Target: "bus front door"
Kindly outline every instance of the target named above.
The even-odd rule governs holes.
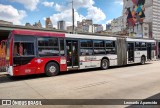
[[[151,57],[152,53],[152,44],[151,43],[147,43],[147,59],[151,60],[152,56]]]
[[[128,62],[134,62],[134,43],[128,43]]]
[[[78,49],[78,41],[76,40],[66,40],[66,44],[67,56],[67,68],[70,69],[78,69],[79,67],[79,58],[78,54],[79,56]]]

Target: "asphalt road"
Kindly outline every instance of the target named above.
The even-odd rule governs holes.
[[[154,61],[148,63],[144,65],[132,65],[125,67],[113,67],[107,70],[94,69],[88,70],[73,71],[71,72],[61,74],[55,77],[47,77],[44,75],[34,75],[22,77],[18,77],[11,79],[7,76],[2,74],[0,76],[0,99],[145,99],[160,98],[160,61]],[[106,107],[114,108],[118,107],[122,108],[127,106],[118,106],[119,105],[113,106],[97,106],[99,105],[93,106],[86,106],[82,105],[76,106],[75,105],[71,106],[61,106],[54,106],[59,108],[66,107],[79,108],[84,107],[89,108],[94,107],[99,108]],[[139,106],[129,106],[127,108],[137,107]],[[142,106],[149,108],[152,106]],[[29,106],[33,108],[37,106],[35,106]],[[53,106],[47,106],[52,108]],[[153,106],[158,108],[159,106]],[[1,108],[5,106],[0,106]]]

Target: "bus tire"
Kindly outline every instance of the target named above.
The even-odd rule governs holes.
[[[101,64],[101,69],[105,70],[109,68],[109,60],[105,59],[102,59]]]
[[[145,56],[142,56],[141,59],[141,65],[144,65],[146,61],[145,58]]]
[[[50,77],[52,76],[56,76],[59,72],[60,68],[59,70],[59,65],[58,64],[54,62],[51,62],[47,64],[45,68],[45,74]]]

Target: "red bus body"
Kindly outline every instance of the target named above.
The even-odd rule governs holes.
[[[37,74],[44,73],[45,71],[45,65],[49,62],[54,61],[58,63],[60,68],[61,73],[63,71],[67,71],[67,67],[66,63],[64,64],[60,64],[61,60],[66,61],[66,57],[64,56],[59,57],[61,56],[53,57],[47,57],[49,58],[45,57],[46,58],[40,57],[36,57],[33,59],[28,63],[24,65],[18,66],[12,66],[14,65],[13,62],[13,47],[14,39],[14,35],[19,35],[28,36],[28,35],[41,37],[41,36],[45,37],[43,36],[50,37],[56,37],[54,36],[62,38],[66,37],[65,36],[65,34],[61,33],[45,32],[37,31],[21,30],[13,30],[10,37],[9,42],[10,40],[9,45],[10,51],[9,51],[10,53],[8,57],[7,57],[9,62],[8,63],[8,70],[7,68],[8,73],[12,76],[18,76],[22,75]]]

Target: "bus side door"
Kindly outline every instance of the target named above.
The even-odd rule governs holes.
[[[66,44],[67,56],[67,67],[68,69],[79,68],[79,57],[78,44],[78,40],[66,40]]]

